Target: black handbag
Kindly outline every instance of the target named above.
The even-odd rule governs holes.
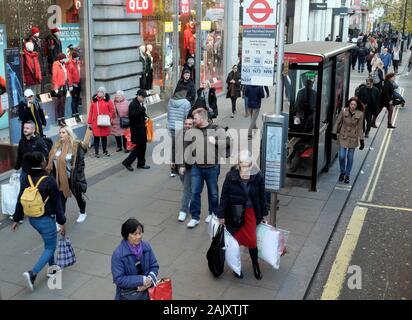
[[[121,289],[120,294],[120,300],[149,300],[148,290],[142,291],[141,292],[134,289]]]
[[[122,117],[121,118],[116,107],[115,108],[117,115],[120,119],[120,127],[124,129],[126,129],[130,127],[130,121],[128,116]]]
[[[244,205],[236,205],[230,204],[232,205],[229,205],[225,213],[225,224],[226,224],[230,227],[236,228],[240,228],[244,223],[245,219],[245,210]]]
[[[218,229],[213,239],[210,247],[206,255],[208,261],[208,265],[209,269],[214,276],[218,277],[224,272],[225,254],[224,225],[219,225]]]

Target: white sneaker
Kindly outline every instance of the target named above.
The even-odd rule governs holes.
[[[181,211],[179,212],[178,221],[183,222],[186,220],[187,214],[186,212]]]
[[[210,223],[211,219],[212,219],[212,215],[210,213],[205,220],[205,223]]]
[[[188,228],[193,228],[197,226],[200,222],[200,221],[195,219],[191,219],[187,225]]]
[[[56,231],[59,232],[60,230],[60,226],[56,221]]]
[[[176,177],[176,173],[170,173],[170,177]]]
[[[85,214],[79,213],[79,216],[77,220],[76,219],[76,223],[82,223],[86,220],[87,216],[87,215],[88,214],[84,213]]]
[[[51,265],[53,266],[49,266],[47,270],[47,277],[49,278],[53,277],[58,273],[62,271],[61,267],[57,265]]]

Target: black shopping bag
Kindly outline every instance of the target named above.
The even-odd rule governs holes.
[[[214,237],[213,237],[211,245],[208,251],[206,256],[208,261],[208,266],[211,272],[215,277],[219,277],[223,273],[224,269],[225,257],[225,249],[224,230],[224,226],[220,225]]]

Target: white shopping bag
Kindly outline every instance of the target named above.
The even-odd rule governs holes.
[[[18,174],[13,174],[10,178],[9,184],[7,184],[1,185],[1,204],[2,212],[3,214],[12,215],[14,214],[20,189],[20,175]]]
[[[268,263],[277,270],[280,266],[281,244],[280,237],[281,233],[272,226],[262,223],[257,226],[257,240],[258,254],[259,258]]]
[[[211,242],[216,233],[218,229],[219,225],[219,221],[216,215],[214,214],[212,214],[212,218],[208,226],[208,233],[210,237]]]
[[[236,239],[225,229],[225,258],[226,262],[230,268],[231,269],[237,274],[240,276],[241,274],[241,266],[240,247]]]

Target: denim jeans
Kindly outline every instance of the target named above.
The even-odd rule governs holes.
[[[33,268],[32,271],[34,274],[38,274],[44,267],[48,262],[49,266],[55,265],[54,254],[56,249],[57,241],[57,236],[56,225],[54,217],[48,216],[42,216],[38,218],[29,217],[29,221],[33,228],[37,230],[41,236],[43,240],[44,244],[44,250],[38,261]]]
[[[339,156],[340,170],[341,174],[348,176],[350,176],[350,173],[352,168],[355,149],[356,148],[346,148],[340,147],[339,152]]]
[[[193,218],[191,219],[200,220],[201,210],[201,195],[203,187],[205,181],[207,186],[208,192],[208,196],[209,214],[216,213],[218,205],[218,179],[220,172],[220,165],[208,168],[201,168],[195,165],[192,168],[192,194],[190,206],[190,212]]]
[[[244,102],[245,110],[245,114],[248,114],[248,97],[244,97]]]
[[[183,188],[183,193],[181,201],[181,207],[180,211],[188,213],[190,212],[189,208],[192,194],[192,189],[191,191],[192,186],[192,182],[191,169],[186,169],[186,171],[184,175],[180,175],[180,179],[183,185],[184,189]]]

